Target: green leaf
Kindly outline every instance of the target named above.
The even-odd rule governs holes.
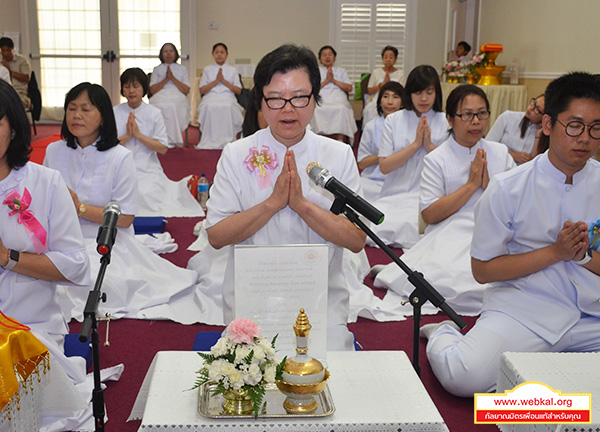
[[[275,378],[277,380],[281,380],[284,369],[285,364],[287,359],[287,357],[286,355],[278,365],[277,364]]]

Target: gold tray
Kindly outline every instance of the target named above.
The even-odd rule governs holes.
[[[283,404],[286,396],[278,390],[275,384],[268,384],[265,388],[265,395],[263,402],[267,401],[266,410],[266,414],[259,415],[258,418],[298,418],[325,417],[334,413],[335,407],[327,384],[321,393],[315,396],[318,405],[315,411],[308,413],[289,413],[284,409]],[[223,396],[220,394],[213,396],[212,394],[216,388],[216,384],[206,383],[199,387],[198,411],[201,415],[208,418],[225,419],[254,419],[254,414],[246,415],[231,415],[224,413],[221,405],[224,400]]]

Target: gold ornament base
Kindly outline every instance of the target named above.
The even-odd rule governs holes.
[[[229,415],[244,415],[249,414],[253,412],[253,404],[250,398],[248,390],[239,390],[233,389],[227,391],[222,394],[225,399],[226,400],[222,403],[222,407],[225,413]]]
[[[476,74],[471,73],[467,73],[469,74],[466,74],[467,78],[467,84],[473,84],[473,85],[477,84]]]
[[[476,68],[477,72],[481,75],[478,84],[483,85],[500,85],[500,80],[499,75],[505,70],[505,66],[498,66],[488,63],[487,67],[481,68]]]
[[[448,83],[459,83],[459,78],[457,77],[448,77],[447,80]]]

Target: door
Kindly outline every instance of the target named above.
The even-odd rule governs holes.
[[[127,67],[139,67],[148,73],[159,63],[158,54],[163,43],[170,42],[179,48],[181,44],[180,30],[181,26],[180,1],[166,2],[152,2],[136,0],[30,0],[30,16],[31,28],[37,29],[37,34],[32,35],[32,54],[32,60],[40,65],[33,65],[35,71],[39,66],[43,105],[48,108],[50,118],[62,119],[62,110],[65,94],[76,84],[86,81],[100,84],[107,90],[114,104],[121,102],[119,75]]]

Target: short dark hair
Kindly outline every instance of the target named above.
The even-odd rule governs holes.
[[[462,46],[465,50],[467,54],[471,51],[471,45],[469,45],[466,41],[462,41],[457,44],[458,46]]]
[[[142,97],[146,95],[148,91],[149,85],[148,77],[146,73],[141,69],[136,67],[137,68],[129,68],[124,71],[121,75],[120,79],[121,87],[120,91],[122,96],[124,96],[123,92],[123,88],[125,84],[132,83],[136,81],[140,83],[143,89],[143,93]]]
[[[334,56],[334,58],[337,57],[337,53],[335,49],[331,46],[330,45],[326,45],[322,47],[321,47],[318,53],[318,55],[319,61],[323,51],[327,49],[331,50]]]
[[[589,99],[600,102],[600,80],[598,77],[586,72],[573,72],[561,76],[550,83],[545,91],[545,107],[544,112],[551,117],[551,124],[554,125],[559,114],[566,111],[573,99]]]
[[[490,112],[490,106],[489,101],[485,92],[480,88],[475,85],[469,84],[464,84],[459,86],[452,90],[448,97],[446,101],[446,117],[452,117],[456,116],[459,104],[469,95],[474,95],[479,96],[485,101],[486,109]],[[450,127],[449,132],[451,133],[454,131]]]
[[[464,84],[459,86],[452,90],[447,99],[446,104],[446,116],[453,117],[457,114],[458,106],[467,96],[471,95],[475,95],[480,96],[484,100],[486,105],[486,108],[489,112],[490,108],[489,101],[485,92],[479,87],[475,85],[469,84]]]
[[[286,73],[292,70],[303,69],[308,73],[312,88],[311,92],[317,104],[321,100],[319,95],[321,78],[319,68],[316,57],[310,49],[305,47],[301,47],[291,44],[285,44],[265,55],[260,61],[255,70],[254,79],[255,96],[254,100],[257,110],[260,110],[263,97],[263,92],[264,86],[268,85],[275,73]]]
[[[212,49],[213,54],[215,50],[218,46],[222,46],[225,50],[227,54],[228,52],[228,46],[221,42],[217,42],[219,43],[214,44],[212,48]]]
[[[388,51],[392,51],[396,59],[398,56],[398,49],[395,47],[390,45],[386,45],[382,50],[381,55],[383,57],[385,52]]]
[[[381,105],[381,101],[383,96],[386,91],[391,91],[401,97],[401,109],[403,105],[405,99],[404,92],[405,94],[404,88],[400,83],[393,81],[389,81],[380,88],[377,99],[377,111],[379,115],[383,115],[383,111]]]
[[[22,103],[17,93],[11,85],[0,79],[0,120],[6,118],[11,130],[11,136],[8,148],[6,153],[8,166],[12,169],[18,169],[23,166],[28,162],[31,151],[31,132],[28,120]]]
[[[440,81],[437,71],[431,65],[419,65],[412,70],[408,75],[405,88],[406,100],[404,103],[404,108],[412,111],[416,111],[412,99],[412,94],[422,91],[433,85],[436,95],[432,109],[437,112],[442,112],[442,94]]]
[[[99,133],[99,140],[97,146],[98,151],[105,151],[119,144],[115,118],[111,101],[109,96],[105,89],[100,85],[87,82],[83,82],[72,88],[66,95],[64,106],[65,114],[61,129],[61,137],[66,140],[69,147],[74,149],[78,148],[75,136],[69,131],[66,120],[66,114],[69,103],[76,99],[79,95],[85,91],[93,105],[99,110],[102,120]]]
[[[14,48],[14,43],[12,39],[7,37],[1,37],[0,40],[0,47],[7,47],[15,49]]]
[[[164,43],[159,52],[159,58],[162,64],[163,62],[164,64],[163,50],[166,46],[170,45],[172,47],[175,52],[175,57],[174,62],[177,62],[180,57],[177,49],[173,43]]]

